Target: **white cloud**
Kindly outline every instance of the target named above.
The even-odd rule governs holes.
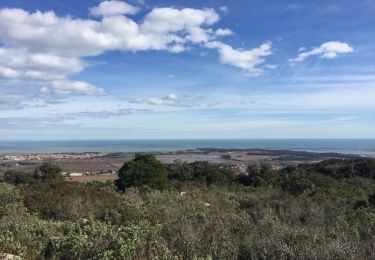
[[[189,96],[180,96],[174,93],[171,93],[166,96],[161,98],[153,97],[155,98],[140,98],[133,100],[129,102],[135,104],[140,104],[154,106],[158,106],[179,107],[190,107],[203,105],[202,104],[203,97]]]
[[[138,13],[138,8],[121,1],[105,1],[90,9],[90,14],[98,18],[76,18],[69,16],[59,16],[52,11],[44,12],[40,11],[30,12],[22,9],[0,8],[0,79],[16,81],[23,81],[26,87],[31,79],[33,86],[39,86],[40,92],[30,96],[36,96],[40,98],[43,93],[47,98],[51,97],[88,94],[104,94],[104,90],[89,83],[72,81],[68,78],[74,74],[82,72],[87,65],[83,58],[100,55],[108,51],[158,51],[162,50],[177,53],[190,49],[192,44],[219,50],[220,62],[244,69],[250,74],[258,75],[263,71],[258,66],[265,62],[263,58],[271,54],[270,43],[265,43],[258,48],[247,50],[236,49],[215,39],[218,37],[232,35],[232,30],[225,28],[214,29],[213,25],[221,19],[214,9],[170,8],[154,8],[140,20],[131,19],[125,15]]]
[[[202,9],[204,10],[187,8],[182,9],[168,8],[155,8],[148,14],[146,16],[142,25],[142,30],[148,32],[161,32],[165,33],[172,32],[178,32],[184,30],[188,31],[193,28],[198,28],[204,25],[212,25],[219,20],[219,15],[212,9]]]
[[[219,21],[219,15],[212,9],[193,9],[155,8],[145,16],[141,23],[120,15],[102,17],[100,21],[87,19],[76,19],[69,17],[59,17],[53,11],[29,13],[21,9],[0,9],[0,41],[11,46],[23,47],[33,51],[44,52],[73,57],[80,57],[95,56],[111,50],[130,51],[163,50],[173,51],[182,50],[187,43],[199,43],[203,41],[207,41],[212,33],[212,28],[205,28]]]
[[[229,29],[225,28],[225,29],[220,28],[216,30],[214,34],[216,36],[222,37],[223,36],[229,36],[233,34],[233,32]]]
[[[125,3],[114,1],[110,2],[103,2],[95,9],[91,9],[91,13],[104,16],[99,20],[83,19],[57,16],[54,12],[42,12],[38,11],[31,13],[21,9],[0,9],[0,43],[7,47],[0,48],[0,78],[22,80],[38,80],[41,87],[38,97],[45,93],[47,99],[51,96],[63,96],[79,94],[100,94],[104,92],[101,88],[96,87],[91,84],[82,82],[72,82],[68,78],[71,74],[78,73],[84,70],[86,63],[81,59],[90,56],[95,56],[111,50],[130,51],[165,50],[172,52],[180,52],[185,50],[187,44],[192,43],[206,42],[211,37],[213,30],[205,27],[218,22],[219,16],[211,9],[194,9],[154,8],[140,23],[119,14],[136,12],[134,9],[125,10]],[[123,7],[115,10],[116,5],[120,5]]]
[[[81,72],[84,68],[85,64],[82,60],[75,58],[67,58],[45,53],[36,53],[38,52],[31,53],[25,49],[4,48],[0,48],[0,76],[7,78],[17,78],[40,79],[62,78],[69,74]]]
[[[299,53],[297,57],[290,59],[290,62],[300,62],[312,56],[320,56],[321,58],[330,59],[336,58],[339,54],[351,53],[355,50],[348,43],[336,41],[331,41],[322,44],[318,47],[314,48],[307,52],[305,48],[303,48],[303,47],[299,49]]]
[[[26,49],[31,53],[38,53],[39,57],[34,55],[33,59],[39,58],[39,63],[47,62],[49,66],[54,62],[56,66],[63,64],[80,72],[83,66],[79,60],[72,60],[91,56],[95,56],[111,50],[130,51],[163,50],[177,53],[188,49],[187,44],[203,44],[207,47],[218,49],[223,63],[233,65],[253,73],[253,67],[264,62],[261,58],[271,54],[269,43],[265,43],[261,47],[250,50],[237,50],[226,44],[212,40],[216,37],[232,35],[232,30],[220,28],[214,31],[212,27],[221,17],[212,9],[198,9],[186,8],[182,9],[170,8],[153,8],[139,23],[119,13],[125,13],[124,8],[115,9],[120,10],[117,14],[111,7],[119,4],[123,7],[127,3],[115,1],[106,1],[91,9],[92,13],[97,14],[106,9],[105,16],[99,20],[83,19],[69,17],[59,17],[53,12],[38,12],[30,13],[21,9],[0,9],[0,41],[9,46]],[[61,61],[63,57],[70,60]],[[74,66],[69,66],[74,62]]]
[[[21,9],[0,9],[0,40],[6,44],[17,47],[24,47],[31,51],[52,53],[56,55],[61,55],[73,57],[97,56],[107,50],[124,48],[133,49],[128,40],[133,38],[134,34],[137,34],[137,24],[129,19],[123,16],[104,17],[101,21],[75,19],[68,17],[57,17],[54,12],[41,12],[29,13]]]
[[[9,78],[15,78],[19,77],[19,75],[18,71],[17,71],[13,69],[1,66],[0,67],[0,77]]]
[[[251,75],[257,76],[263,72],[264,69],[257,67],[265,62],[264,57],[268,56],[272,54],[271,46],[272,46],[270,42],[264,43],[257,48],[246,50],[240,49],[236,49],[226,44],[216,41],[207,43],[208,48],[217,48],[220,56],[220,61],[224,64],[231,65],[245,70]]]
[[[73,58],[57,56],[52,54],[36,52],[30,52],[26,49],[4,48],[0,48],[0,78],[4,78],[10,80],[17,80],[16,82],[23,82],[24,85],[30,85],[30,80],[40,86],[40,90],[35,96],[47,98],[59,98],[71,95],[88,95],[103,94],[104,90],[85,82],[72,82],[66,79],[70,74],[81,72],[86,66],[85,62],[78,58]],[[20,102],[24,102],[26,99],[16,99]]]
[[[219,10],[224,13],[228,13],[228,11],[229,11],[227,6],[221,6],[220,5]]]
[[[135,14],[139,12],[139,8],[133,6],[125,2],[119,1],[102,1],[98,6],[90,8],[90,14],[94,16],[109,16],[127,14]]]
[[[280,66],[276,64],[267,64],[265,65],[264,66],[264,67],[272,70],[272,69],[276,69]]]
[[[74,94],[95,95],[100,95],[105,94],[105,93],[104,89],[103,89],[82,81],[66,81],[62,80],[64,81],[53,81],[47,84],[41,88],[41,93],[45,94],[49,94],[57,97],[70,95]]]
[[[186,42],[199,43],[206,42],[210,39],[213,29],[205,27],[215,24],[219,19],[218,14],[212,9],[202,9],[204,10],[197,9],[185,8],[180,10],[173,8],[155,8],[145,17],[144,22],[140,25],[140,29],[143,33],[152,35],[155,39],[164,39],[171,43],[175,43],[175,46],[183,46]]]

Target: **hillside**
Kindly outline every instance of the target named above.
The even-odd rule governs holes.
[[[143,155],[125,163],[121,169],[118,181],[105,183],[93,182],[85,184],[64,180],[59,174],[60,168],[55,165],[44,164],[32,173],[12,172],[6,173],[0,185],[0,252],[11,254],[29,259],[247,259],[373,259],[375,255],[375,182],[372,178],[375,168],[373,159],[332,160],[310,165],[289,166],[280,170],[273,169],[267,165],[249,165],[246,174],[236,172],[224,165],[212,164],[203,161],[190,163],[178,161],[166,165],[161,163],[151,155]],[[346,169],[352,169],[349,176]]]

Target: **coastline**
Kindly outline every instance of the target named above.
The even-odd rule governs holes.
[[[317,153],[333,153],[350,154],[375,157],[375,139],[161,139],[159,140],[77,140],[43,141],[0,141],[0,155],[9,154],[45,154],[62,153],[66,154],[81,153],[133,153],[138,152],[163,153],[184,151],[198,149],[253,149],[282,150],[301,151]]]
[[[73,175],[72,180],[101,180],[112,179],[124,162],[131,160],[135,157],[135,152],[119,152],[111,153],[97,152],[75,153],[70,152],[68,153],[7,153],[0,154],[0,175],[9,170],[19,170],[28,172],[32,172],[37,166],[46,161],[58,164],[66,174]],[[204,161],[228,165],[240,172],[245,172],[248,164],[270,164],[274,169],[279,169],[291,164],[313,163],[329,159],[360,158],[356,155],[349,155],[337,153],[319,153],[300,151],[265,149],[243,149],[209,148],[183,150],[168,152],[153,152],[157,159],[166,164],[171,163],[176,160],[187,161],[185,162]]]

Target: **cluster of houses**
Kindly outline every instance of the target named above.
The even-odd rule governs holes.
[[[87,172],[62,172],[62,175],[68,178],[71,177],[87,176],[94,175],[102,175],[107,174],[105,175],[113,174],[117,174],[117,170],[98,170],[91,172],[85,171]]]
[[[107,155],[107,153],[44,153],[26,154],[16,153],[12,153],[10,154],[0,154],[0,161],[20,161],[41,160],[48,160],[69,159],[89,159],[97,157],[99,157]]]

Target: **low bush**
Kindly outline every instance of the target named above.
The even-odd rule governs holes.
[[[97,219],[102,217],[111,209],[117,206],[119,199],[117,194],[113,191],[98,191],[89,186],[79,183],[55,181],[53,182],[41,182],[29,185],[21,190],[24,197],[25,205],[31,212],[37,213],[40,217],[48,219],[65,220]]]

